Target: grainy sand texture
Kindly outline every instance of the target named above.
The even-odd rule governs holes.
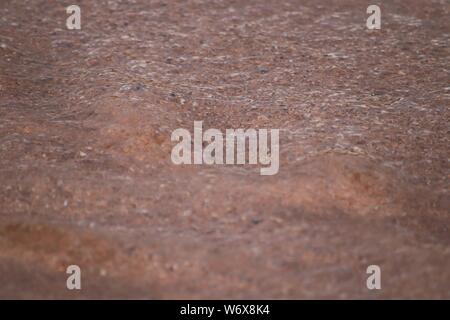
[[[381,2],[381,30],[367,30],[367,1],[348,0],[191,0],[187,1],[131,0],[62,1],[50,0],[0,0],[0,298],[39,299],[133,298],[156,299],[311,299],[450,298],[450,2],[445,0],[390,0]],[[179,127],[192,131],[194,121],[203,121],[204,128],[280,129],[280,167],[277,175],[261,176],[256,165],[173,165],[171,133]],[[82,270],[82,291],[66,289],[66,267],[77,264]],[[66,7],[74,3],[81,7],[81,30],[66,29]],[[367,290],[367,266],[381,266],[382,290]]]

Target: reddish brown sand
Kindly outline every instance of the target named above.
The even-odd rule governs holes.
[[[450,298],[450,149],[450,51],[450,2],[445,0],[382,1],[382,30],[370,31],[365,27],[367,2],[347,0],[181,1],[74,1],[82,8],[82,30],[66,30],[66,7],[72,1],[40,0],[0,0],[0,298],[416,298]],[[175,166],[170,159],[172,130],[182,127],[192,131],[194,119],[204,121],[204,128],[280,128],[280,172],[274,176],[260,176],[256,166]],[[82,268],[82,291],[67,291],[65,268],[72,263]],[[366,287],[366,268],[373,263],[382,269],[382,290],[370,292]]]

